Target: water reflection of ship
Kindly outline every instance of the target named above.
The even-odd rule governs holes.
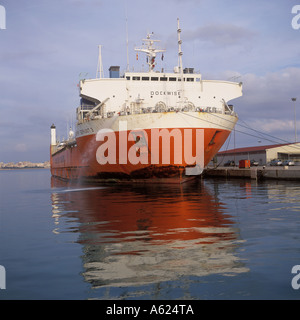
[[[238,237],[238,230],[230,216],[224,212],[224,204],[220,203],[210,190],[201,182],[177,186],[128,186],[96,187],[86,186],[85,187],[56,185],[57,180],[53,180],[52,200],[53,204],[53,215],[56,224],[55,233],[65,232],[66,220],[71,217],[70,224],[74,223],[74,217],[79,223],[78,230],[80,234],[77,241],[83,245],[83,276],[93,287],[110,286],[130,286],[176,280],[180,276],[205,276],[211,274],[235,274],[249,271],[235,254],[241,241]],[[70,230],[74,231],[73,224]]]

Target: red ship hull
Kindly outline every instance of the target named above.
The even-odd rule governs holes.
[[[178,151],[182,150],[183,154],[187,147],[187,144],[194,157],[197,150],[196,130],[201,130],[203,134],[202,149],[201,148],[204,168],[209,163],[224,143],[231,131],[212,128],[191,128],[192,135],[188,142],[184,141],[178,150],[178,143],[171,136],[168,146],[169,148],[169,160],[166,164],[161,157],[166,147],[161,141],[156,151],[151,144],[151,137],[153,140],[153,132],[149,129],[143,130],[148,139],[142,146],[138,146],[137,141],[131,141],[129,130],[125,136],[127,139],[127,158],[121,161],[121,156],[119,146],[125,141],[121,139],[120,132],[115,132],[115,146],[113,163],[99,163],[99,147],[108,141],[97,141],[97,135],[93,134],[79,137],[76,138],[76,143],[67,145],[62,149],[52,154],[51,149],[51,172],[53,176],[68,180],[87,179],[107,179],[132,180],[142,181],[143,180],[152,180],[169,179],[182,180],[185,176],[185,168],[195,166],[196,162],[193,164],[186,162],[184,157],[179,157],[183,160],[178,162]],[[136,160],[145,159],[137,163],[132,163],[128,157],[132,150],[136,150]],[[153,163],[153,153],[159,153],[159,162]],[[184,137],[184,129],[175,129],[180,131]],[[172,128],[166,129],[171,132]],[[103,155],[107,156],[104,151]]]

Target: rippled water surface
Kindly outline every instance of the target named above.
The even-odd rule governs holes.
[[[300,299],[300,290],[293,289],[291,282],[294,276],[291,272],[293,266],[300,264],[300,182],[281,182],[277,181],[259,182],[247,180],[199,180],[180,185],[70,185],[51,179],[49,170],[23,170],[0,171],[0,264],[6,269],[6,290],[0,290],[0,299]]]

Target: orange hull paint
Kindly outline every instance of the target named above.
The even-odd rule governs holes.
[[[175,151],[174,141],[172,137],[169,142],[170,150],[170,162],[166,163],[162,161],[163,146],[161,140],[159,146],[159,154],[160,156],[158,164],[151,164],[151,154],[156,151],[151,150],[151,130],[145,129],[147,139],[146,143],[140,147],[136,147],[136,156],[140,157],[142,152],[146,152],[148,159],[146,164],[139,163],[133,164],[127,159],[123,165],[121,160],[120,162],[119,145],[120,132],[115,132],[116,142],[115,155],[116,163],[99,164],[96,156],[98,148],[108,140],[96,141],[96,134],[79,137],[76,140],[77,145],[68,147],[68,146],[52,155],[50,160],[51,164],[51,172],[53,176],[59,177],[64,179],[73,180],[84,178],[93,178],[104,179],[108,178],[129,179],[178,178],[182,178],[185,167],[196,165],[188,165],[185,161],[182,155],[182,162],[174,161]],[[204,133],[203,158],[205,167],[209,163],[224,143],[231,131],[210,128],[201,129]],[[196,128],[192,129],[192,141],[189,141],[193,156],[196,154]],[[129,151],[137,142],[129,138],[129,130],[127,133],[127,156]],[[182,154],[184,154],[184,149],[188,146],[182,142]],[[184,129],[176,129],[181,131],[183,137],[184,135]],[[166,129],[170,131],[174,129]]]
[[[104,189],[91,190],[79,196],[73,192],[60,193],[55,195],[52,203],[57,204],[58,196],[64,209],[61,211],[71,212],[75,206],[78,210],[75,215],[81,212],[80,221],[83,225],[89,224],[95,221],[110,221],[111,229],[116,231],[119,239],[126,238],[129,232],[140,230],[137,226],[141,227],[141,223],[144,223],[143,227],[151,233],[151,241],[193,240],[198,239],[207,244],[209,239],[212,243],[216,240],[230,240],[235,239],[234,229],[223,233],[214,232],[215,240],[210,232],[200,232],[200,228],[229,228],[232,223],[230,215],[224,215],[222,211],[224,205],[217,201],[205,185],[196,183],[191,186],[190,184],[184,185],[184,189],[178,189],[174,186],[170,188],[155,186],[151,193],[146,193],[148,189],[139,189],[137,194],[134,189],[122,189],[121,193],[116,190],[109,192]],[[72,184],[52,178],[51,183],[52,188],[67,188],[66,190],[72,191]],[[202,197],[197,197],[197,205],[191,201],[186,201],[186,194],[191,194],[197,190]],[[93,230],[99,234],[108,226],[105,224],[94,224]],[[174,230],[188,230],[188,232],[174,232]],[[136,197],[138,193],[138,201],[133,201]],[[158,207],[156,203],[157,198],[160,203]],[[127,209],[124,213],[124,203]],[[84,214],[87,210],[90,214],[88,215]],[[99,197],[99,192],[104,195]],[[100,211],[99,208],[105,208]],[[170,212],[173,218],[170,218]],[[75,191],[77,186],[75,183]],[[164,201],[167,199],[171,201]]]

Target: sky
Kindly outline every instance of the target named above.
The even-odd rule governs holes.
[[[134,47],[139,45],[148,32],[153,32],[166,50],[163,61],[159,66],[171,71],[177,64],[177,18],[180,18],[183,58],[183,67],[192,67],[201,73],[203,79],[235,80],[243,83],[243,96],[232,101],[239,118],[235,131],[225,144],[227,148],[274,144],[286,141],[295,142],[294,110],[296,109],[296,126],[300,141],[300,29],[292,28],[292,19],[298,17],[291,12],[294,6],[300,4],[300,0],[255,0],[249,1],[229,0],[62,0],[0,0],[0,5],[5,8],[6,28],[0,30],[0,162],[34,161],[41,162],[49,160],[50,130],[52,123],[56,125],[59,139],[66,137],[69,126],[75,123],[75,112],[79,102],[78,82],[81,77],[94,78],[97,70],[98,54],[98,45],[102,45],[102,55],[104,74],[107,78],[110,65],[119,65],[124,72],[127,65],[126,40],[126,16],[128,28],[129,65],[131,70],[141,68],[142,61],[136,61]],[[291,97],[297,97],[296,103],[292,101]]]

